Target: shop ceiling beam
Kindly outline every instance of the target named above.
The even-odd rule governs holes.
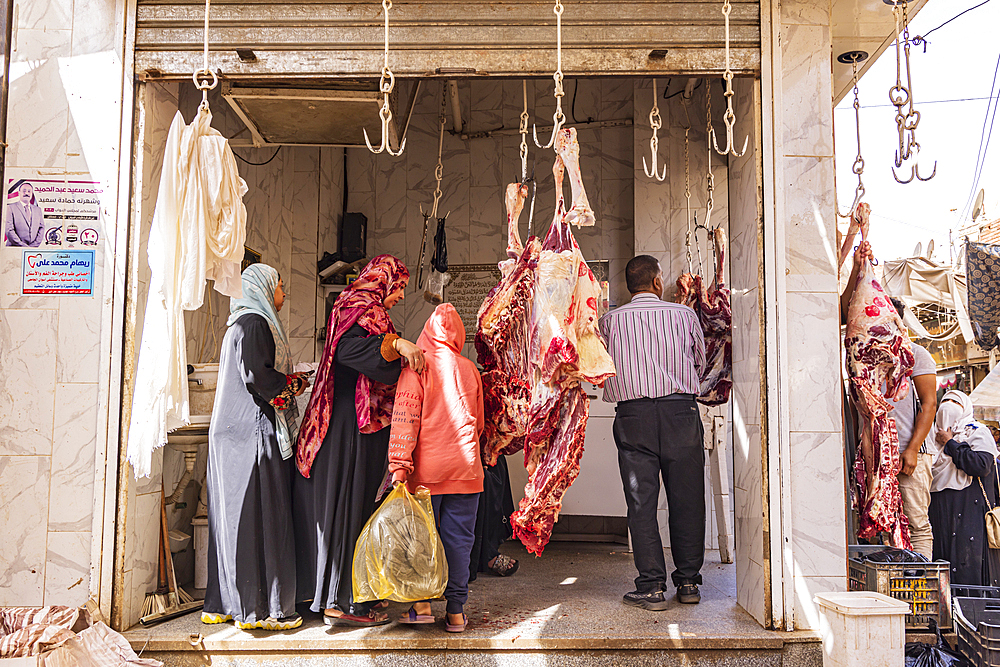
[[[210,44],[213,60],[227,76],[292,76],[371,77],[381,72],[382,40],[379,3],[318,1],[285,3],[217,0],[213,2]],[[569,76],[620,74],[704,75],[723,72],[725,29],[717,0],[699,2],[662,0],[595,0],[563,15],[564,72]],[[414,3],[397,0],[394,6],[392,70],[399,76],[433,76],[437,70],[465,71],[498,76],[549,75],[555,58],[552,36],[554,21],[549,2],[487,2],[473,0]],[[192,57],[201,47],[204,6],[193,0],[139,0],[136,34],[136,73],[157,72],[169,76],[185,74],[192,70]],[[759,73],[760,13],[758,1],[735,0],[730,18],[735,71],[740,74]],[[241,62],[236,50],[253,50],[257,62]]]

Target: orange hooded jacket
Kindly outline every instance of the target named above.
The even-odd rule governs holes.
[[[481,377],[474,363],[460,354],[467,337],[460,317],[451,303],[437,305],[416,343],[425,354],[426,368],[421,376],[407,367],[402,371],[396,390],[389,442],[389,469],[395,481],[406,481],[411,493],[420,485],[427,487],[433,495],[482,493],[484,474],[480,457],[479,437],[485,425]]]

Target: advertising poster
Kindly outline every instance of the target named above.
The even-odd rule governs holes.
[[[105,188],[101,182],[93,180],[86,174],[48,175],[33,169],[9,167],[5,170],[6,196],[4,203],[4,243],[5,247],[52,249],[96,248],[100,239],[102,200]]]
[[[95,250],[41,250],[39,251],[24,251],[22,257],[22,295],[68,295],[91,296],[93,291],[93,281]]]

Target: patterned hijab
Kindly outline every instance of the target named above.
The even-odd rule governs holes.
[[[327,327],[327,336],[322,358],[310,401],[299,433],[296,450],[296,464],[301,474],[308,479],[314,461],[328,429],[332,411],[334,388],[334,360],[337,344],[344,334],[355,324],[362,326],[371,335],[396,333],[383,302],[387,296],[406,286],[410,275],[402,261],[390,255],[379,255],[370,261],[350,287],[344,290],[335,303]],[[355,395],[355,404],[358,426],[361,433],[374,433],[388,425],[391,420],[395,389],[395,385],[386,385],[373,381],[361,374],[358,379]]]
[[[241,317],[248,314],[258,314],[266,320],[271,331],[275,347],[274,369],[287,375],[292,372],[292,365],[288,339],[274,304],[274,295],[280,279],[278,272],[273,267],[258,263],[249,266],[242,272],[242,298],[231,298],[230,305],[231,313],[226,324],[230,326]],[[298,409],[295,401],[290,401],[287,410],[275,410],[277,439],[283,460],[291,457],[294,432],[298,416]]]

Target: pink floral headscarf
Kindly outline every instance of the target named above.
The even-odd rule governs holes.
[[[372,335],[396,333],[383,302],[387,296],[407,285],[409,273],[402,261],[393,256],[385,254],[372,259],[352,284],[338,297],[330,316],[323,355],[313,390],[299,433],[296,450],[296,462],[299,472],[307,478],[328,429],[332,411],[334,390],[334,360],[337,343],[354,324],[358,324]],[[373,381],[362,374],[358,379],[355,395],[355,405],[360,433],[375,433],[390,424],[396,384],[387,385]]]

